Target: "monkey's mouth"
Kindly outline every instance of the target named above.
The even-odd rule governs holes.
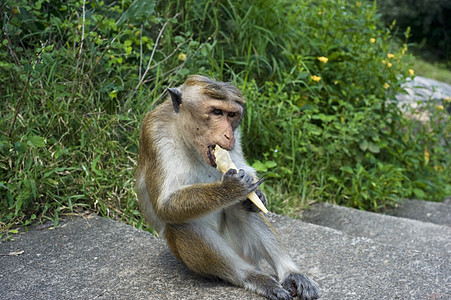
[[[215,145],[211,146],[208,146],[207,149],[207,155],[209,162],[210,165],[215,168],[217,167],[216,160],[216,156],[215,158],[214,151]]]

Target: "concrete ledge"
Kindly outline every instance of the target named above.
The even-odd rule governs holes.
[[[55,229],[35,230],[17,236],[15,242],[0,242],[0,299],[263,299],[253,293],[231,286],[224,282],[207,280],[192,273],[169,253],[164,242],[147,233],[121,223],[96,216],[86,218],[71,218]],[[449,299],[449,277],[451,273],[449,257],[432,255],[376,243],[366,238],[351,237],[335,230],[305,223],[272,214],[271,218],[289,252],[301,267],[304,273],[318,282],[323,299]],[[19,255],[3,255],[21,251],[25,251]]]
[[[394,216],[418,220],[420,221],[434,223],[434,224],[443,225],[451,227],[451,203],[447,203],[450,201],[440,202],[432,202],[428,201],[404,199],[394,208],[384,211],[384,213]]]
[[[451,256],[451,229],[450,227],[403,218],[396,217],[353,209],[339,206],[327,203],[317,203],[309,210],[303,212],[302,219],[307,222],[335,229],[355,237],[367,237],[378,242],[394,246],[447,256]]]

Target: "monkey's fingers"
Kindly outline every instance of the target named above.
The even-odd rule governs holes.
[[[262,178],[255,183],[254,184],[256,187],[257,189],[265,180],[265,178]]]
[[[260,210],[266,214],[268,211],[267,209],[262,202],[255,192],[253,192],[249,194],[247,198],[253,202]]]
[[[228,171],[224,173],[224,175],[229,176],[231,176],[236,174],[239,172],[235,169],[229,169]]]
[[[235,165],[231,159],[229,154],[228,151],[222,148],[218,145],[216,145],[214,151],[215,158],[216,160],[217,168],[222,174],[226,173],[231,169],[237,169],[236,165]],[[268,211],[260,199],[255,193],[256,192],[253,192],[248,195],[248,199],[252,201],[257,207],[265,213],[268,213]],[[263,179],[261,179],[256,183],[255,183],[257,188],[263,181]]]
[[[252,201],[260,210],[266,214],[268,211],[265,205],[264,204],[255,192],[253,192],[248,195],[248,199]],[[264,182],[264,178],[262,178],[253,184],[256,188],[258,188],[260,184]]]

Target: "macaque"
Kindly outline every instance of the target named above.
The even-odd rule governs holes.
[[[185,263],[191,270],[206,277],[219,278],[237,286],[243,287],[273,300],[302,299],[319,299],[319,293],[316,283],[300,273],[299,269],[285,251],[268,221],[260,211],[247,197],[251,192],[255,192],[262,202],[267,205],[266,196],[258,189],[261,181],[257,181],[255,170],[246,164],[242,151],[239,126],[243,117],[245,101],[240,91],[229,83],[215,81],[203,76],[191,75],[181,87],[168,89],[170,97],[144,117],[140,135],[139,158],[135,177],[140,208],[147,222],[155,228],[165,239],[174,256]],[[216,145],[227,150],[239,170],[231,169],[223,174],[217,170],[214,149]],[[259,265],[262,259],[266,260],[276,273],[272,276],[261,271]]]

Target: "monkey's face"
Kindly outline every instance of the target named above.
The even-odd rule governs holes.
[[[231,151],[235,146],[235,138],[234,134],[241,121],[243,113],[243,106],[235,102],[219,100],[207,100],[193,110],[188,108],[193,126],[189,128],[193,136],[191,140],[189,141],[198,153],[201,154],[206,163],[216,168],[215,158],[213,152],[214,147],[218,145],[222,148]],[[182,104],[181,109],[184,109]]]

